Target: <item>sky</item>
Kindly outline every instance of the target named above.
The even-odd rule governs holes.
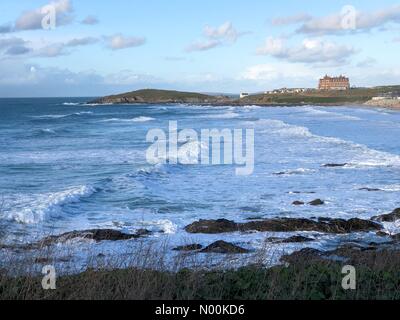
[[[1,0],[0,8],[0,97],[31,97],[78,96],[93,97],[147,88],[170,89],[187,91],[235,93],[264,91],[284,87],[316,87],[319,78],[326,75],[348,75],[353,86],[368,86],[400,84],[400,4],[390,0],[337,1],[293,0],[268,1],[262,0],[235,1],[229,0],[146,0],[116,0],[112,1],[78,0]]]

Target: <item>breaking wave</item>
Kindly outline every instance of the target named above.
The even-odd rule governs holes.
[[[8,219],[24,224],[35,224],[44,221],[47,217],[61,214],[63,205],[80,202],[81,198],[89,197],[97,191],[94,188],[86,186],[79,186],[67,189],[63,191],[53,193],[34,195],[24,195],[20,196],[9,204],[12,208],[6,215]]]
[[[300,126],[288,124],[280,120],[262,119],[256,122],[257,124],[267,128],[262,132],[270,134],[274,134],[287,137],[300,138],[305,138],[310,139],[317,143],[322,143],[333,144],[340,147],[340,149],[344,149],[352,152],[352,158],[348,161],[349,163],[344,168],[376,167],[385,166],[400,166],[400,156],[398,155],[383,151],[372,149],[365,145],[333,137],[326,137],[313,134],[308,128]]]
[[[124,122],[129,123],[142,122],[146,122],[153,121],[156,119],[149,117],[139,116],[141,117],[136,117],[131,119],[113,118],[102,120],[99,122]]]

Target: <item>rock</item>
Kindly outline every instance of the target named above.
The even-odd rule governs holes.
[[[324,164],[323,167],[328,168],[343,167],[349,164],[347,163],[339,163],[341,164],[333,163],[327,163],[329,164]]]
[[[377,270],[385,270],[389,265],[394,267],[400,265],[400,250],[395,246],[390,243],[370,246],[360,246],[350,243],[348,243],[332,251],[324,252],[313,249],[304,249],[289,255],[283,256],[281,259],[282,262],[286,262],[295,265],[305,265],[317,263],[326,263],[339,262],[341,266],[344,263],[358,267],[359,266],[370,268]]]
[[[117,230],[107,229],[92,229],[94,230],[74,231],[65,233],[60,235],[54,236],[50,236],[43,239],[39,242],[33,245],[33,247],[37,247],[48,246],[57,243],[64,243],[71,240],[80,238],[83,239],[93,240],[97,242],[104,241],[116,241],[133,239],[141,237],[150,234],[151,232],[147,230],[141,229],[135,234],[129,234],[123,233]]]
[[[292,236],[291,238],[285,239],[280,242],[285,243],[298,243],[311,242],[316,240],[314,239],[313,239],[301,236]]]
[[[267,237],[266,242],[281,243],[302,243],[315,241],[315,239],[313,239],[301,236],[293,236],[291,237],[286,239],[276,238],[268,238]]]
[[[353,232],[358,232],[377,231],[382,229],[381,225],[375,222],[356,218],[348,220],[338,219],[322,218],[316,221],[307,219],[295,218],[276,218],[274,219],[267,219],[256,221],[251,221],[244,223],[235,223],[234,221],[224,220],[200,220],[189,225],[184,229],[190,233],[216,234],[239,231],[244,232],[248,231],[271,232],[285,232],[308,231],[312,231],[337,234],[345,234]]]
[[[295,201],[291,204],[297,206],[304,205],[305,203],[301,201]]]
[[[214,234],[232,232],[238,231],[238,226],[235,222],[228,220],[224,219],[221,219],[217,220],[201,220],[190,225],[185,228],[186,231],[190,233],[197,233]]]
[[[309,191],[303,191],[305,192],[299,191],[291,191],[286,193],[291,194],[314,194],[317,192]]]
[[[377,221],[382,222],[394,222],[398,220],[400,220],[400,208],[397,208],[392,212],[388,214],[377,216],[376,216],[371,219]]]
[[[240,254],[249,253],[250,251],[248,250],[235,245],[221,240],[213,243],[201,251],[203,253],[211,253],[230,254]]]
[[[49,264],[51,261],[51,259],[47,257],[37,257],[36,259],[35,257],[34,263],[39,264]]]
[[[383,231],[379,231],[375,234],[380,237],[385,237],[389,236],[389,234]]]
[[[376,192],[382,191],[381,189],[375,188],[370,188],[364,187],[366,188],[362,188],[358,189],[361,191]]]
[[[323,205],[326,203],[320,199],[315,199],[317,200],[314,200],[308,203],[309,205],[316,206]]]
[[[252,217],[248,217],[245,219],[250,221],[253,220],[261,220],[265,218],[261,216],[254,216]]]
[[[204,247],[200,244],[193,244],[189,245],[179,246],[173,249],[175,251],[195,251],[200,250]]]

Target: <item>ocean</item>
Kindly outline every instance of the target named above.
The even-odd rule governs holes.
[[[400,113],[396,111],[359,107],[329,107],[309,106],[287,107],[223,107],[180,105],[87,105],[88,98],[45,98],[39,99],[0,99],[0,244],[10,245],[31,243],[50,235],[56,235],[75,230],[100,229],[114,229],[130,234],[139,229],[147,229],[153,233],[142,241],[165,241],[169,249],[188,241],[205,245],[217,240],[225,240],[252,250],[262,250],[266,237],[293,235],[280,233],[240,233],[211,235],[199,234],[194,236],[185,232],[184,227],[200,219],[226,219],[242,222],[252,218],[297,217],[366,218],[389,212],[400,206]],[[254,172],[247,176],[235,175],[236,165],[150,164],[146,160],[146,134],[152,129],[168,130],[168,121],[177,121],[179,128],[206,129],[255,129]],[[121,252],[125,242],[97,244],[76,241],[64,246],[72,246],[81,258],[90,252]],[[304,247],[327,249],[334,247],[342,240],[340,236],[313,233],[317,241],[303,244],[278,244],[280,249],[289,251]],[[309,201],[323,198],[324,206],[292,206],[293,201]],[[351,235],[358,239],[379,241],[373,233]],[[391,232],[399,231],[396,223],[385,223],[386,229]],[[326,164],[344,164],[335,167]],[[9,250],[2,248],[2,254]]]

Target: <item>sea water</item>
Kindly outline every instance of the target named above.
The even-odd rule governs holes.
[[[400,206],[400,113],[395,111],[358,107],[331,107],[309,106],[287,107],[228,106],[220,107],[188,105],[87,105],[88,98],[55,98],[51,99],[0,99],[0,244],[31,243],[51,234],[55,235],[74,230],[99,229],[114,229],[129,233],[145,228],[153,232],[145,241],[160,241],[168,239],[170,249],[190,239],[205,246],[216,240],[225,240],[253,250],[262,249],[266,237],[277,235],[272,233],[242,233],[211,235],[189,235],[184,230],[185,226],[200,219],[226,219],[242,222],[254,218],[293,217],[368,218],[391,211]],[[254,172],[248,176],[236,176],[234,165],[214,165],[150,164],[146,161],[146,135],[150,129],[160,128],[167,131],[169,121],[178,121],[179,128],[191,128],[199,132],[203,129],[255,129]],[[316,242],[295,245],[285,244],[287,248],[308,246],[326,249],[337,244],[337,237],[313,233]],[[296,200],[307,202],[317,198],[324,199],[325,205],[316,207],[291,205]],[[400,232],[395,223],[385,225],[390,232]],[[326,167],[325,164],[347,164],[340,167]],[[381,191],[366,191],[365,187]]]

